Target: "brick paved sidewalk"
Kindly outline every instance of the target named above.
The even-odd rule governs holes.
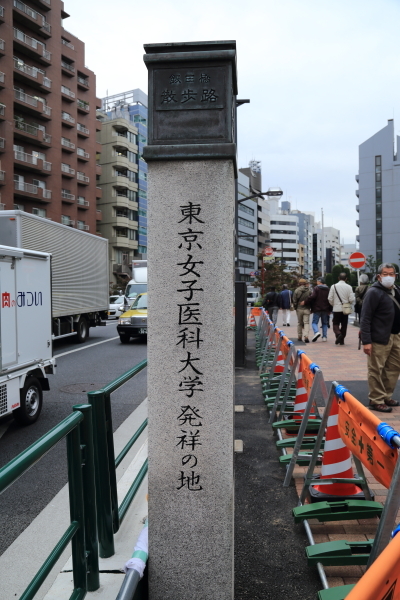
[[[367,391],[366,381],[367,375],[367,357],[363,352],[358,350],[358,336],[359,328],[349,323],[344,346],[335,346],[332,325],[328,332],[328,342],[322,342],[320,337],[316,343],[311,342],[313,333],[310,325],[310,344],[305,344],[297,341],[297,319],[295,313],[291,313],[291,327],[282,327],[282,316],[280,311],[277,324],[295,343],[297,347],[305,351],[309,358],[318,364],[323,371],[324,379],[328,382],[336,380],[340,383],[357,382],[364,383]],[[316,543],[345,539],[349,541],[361,541],[374,538],[379,520],[377,518],[346,521],[320,523],[316,520],[309,521]],[[338,567],[324,567],[330,587],[356,583],[365,571],[365,567],[359,566],[342,566]],[[388,490],[378,483],[368,470],[364,468],[370,488],[375,494],[375,501],[385,503]],[[395,407],[391,414],[383,415],[375,413],[381,420],[386,422],[400,432],[400,407]],[[307,467],[296,467],[294,474],[296,489],[300,496]],[[350,392],[364,404],[368,403],[367,397],[358,397],[349,384]],[[400,510],[397,517],[397,523],[400,523]],[[315,471],[317,473],[321,470],[317,467]],[[400,385],[396,389],[398,395]]]

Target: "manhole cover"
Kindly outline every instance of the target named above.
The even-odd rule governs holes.
[[[95,391],[101,389],[106,384],[102,383],[76,383],[74,384],[68,385],[61,388],[60,387],[60,391],[63,392],[73,394],[86,394],[91,391]]]

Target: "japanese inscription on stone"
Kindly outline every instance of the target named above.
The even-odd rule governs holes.
[[[198,68],[186,68],[174,69],[168,68],[156,70],[156,81],[155,108],[158,111],[169,110],[184,110],[223,109],[225,106],[226,85],[224,71],[221,67],[214,67]]]
[[[201,283],[201,277],[204,264],[202,257],[202,241],[204,221],[200,204],[189,202],[180,206],[178,220],[180,226],[178,245],[178,254],[181,258],[177,264],[180,285],[177,290],[178,296],[176,318],[178,329],[176,344],[180,350],[176,371],[178,384],[176,392],[184,398],[176,417],[177,423],[176,447],[179,453],[180,470],[177,474],[177,490],[199,491],[203,489],[198,450],[203,445],[202,434],[204,425],[202,413],[204,386],[204,372],[199,351],[203,343],[202,330],[203,289]]]

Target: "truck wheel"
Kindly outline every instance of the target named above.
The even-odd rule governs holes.
[[[84,317],[81,317],[78,322],[76,328],[77,335],[76,338],[79,344],[85,342],[89,335],[89,329],[87,321]]]
[[[120,342],[124,344],[129,343],[130,337],[128,334],[120,334]]]
[[[20,391],[20,407],[13,412],[14,417],[19,424],[24,425],[29,425],[36,422],[41,412],[43,395],[41,385],[38,379],[34,377],[28,377],[25,381],[24,387]]]

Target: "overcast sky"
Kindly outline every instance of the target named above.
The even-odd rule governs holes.
[[[250,98],[252,104],[239,107],[238,145],[239,167],[245,167],[252,158],[262,161],[263,188],[280,186],[294,208],[315,212],[318,218],[323,207],[325,215],[325,225],[339,228],[346,244],[353,242],[357,233],[355,206],[357,202],[355,175],[358,171],[358,145],[382,128],[394,116],[396,133],[400,130],[400,86],[398,53],[399,41],[400,4],[398,0],[258,0],[247,2],[236,0],[152,0],[148,3],[130,0],[65,0],[65,9],[72,16],[64,21],[65,28],[86,42],[86,64],[97,74],[97,96],[102,97],[139,87],[147,93],[147,71],[142,60],[144,43],[176,42],[206,40],[237,40],[239,98]]]

